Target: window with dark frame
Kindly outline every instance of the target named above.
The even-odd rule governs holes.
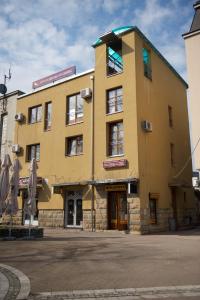
[[[157,200],[152,198],[150,198],[149,201],[150,217],[150,223],[153,224],[157,224]]]
[[[119,41],[111,42],[107,44],[107,76],[118,74],[122,72],[123,71],[123,67],[122,50],[122,42],[120,38]]]
[[[124,154],[124,137],[123,122],[121,121],[119,122],[113,123],[109,123],[109,147],[108,152],[109,156],[115,156]]]
[[[37,105],[39,106],[30,107],[29,110],[29,123],[31,124],[39,122],[42,120],[42,105]]]
[[[151,63],[151,59],[150,52],[147,48],[143,47],[142,52],[143,60],[144,70],[144,74],[147,78],[152,79],[152,74]]]
[[[173,118],[172,107],[170,106],[168,106],[168,111],[169,125],[172,129],[173,126]]]
[[[74,124],[83,120],[83,97],[82,99],[80,94],[80,93],[75,95],[69,96],[67,98],[67,115],[66,124]]]
[[[34,157],[36,160],[37,161],[41,160],[40,159],[40,144],[31,144],[33,145],[28,145],[27,148],[27,161],[31,161]]]
[[[170,151],[171,165],[173,168],[175,165],[174,150],[174,144],[172,143],[170,143]]]
[[[44,128],[46,130],[51,130],[52,120],[52,102],[49,102],[45,103],[45,113]]]
[[[83,136],[81,135],[79,136],[77,136],[66,138],[66,155],[70,156],[79,155],[83,153]]]
[[[120,87],[118,88],[112,89],[107,91],[107,113],[109,114],[122,111],[123,100],[122,91],[122,87]]]

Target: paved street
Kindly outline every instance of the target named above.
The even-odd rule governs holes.
[[[112,294],[112,299],[119,298],[124,300],[133,299],[161,299],[168,294],[168,299],[181,299],[187,296],[193,299],[200,299],[200,228],[192,230],[184,231],[173,234],[163,234],[140,236],[118,232],[69,232],[63,229],[49,229],[45,230],[45,237],[41,240],[36,240],[0,241],[0,262],[5,265],[13,267],[21,271],[30,279],[31,289],[30,298],[45,299],[79,299],[77,294],[75,298],[69,298],[70,292],[80,290],[90,290],[90,295],[88,299],[97,298],[97,293],[91,290],[105,290],[105,294],[100,291],[97,299],[109,299]],[[160,291],[153,289],[144,290],[140,289],[135,291],[134,288],[150,288],[153,287],[162,287]],[[123,290],[116,292],[116,289],[125,289],[123,294]],[[64,294],[59,293],[64,290]],[[85,291],[86,295],[89,291]]]

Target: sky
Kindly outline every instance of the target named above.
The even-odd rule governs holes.
[[[189,31],[194,13],[193,5],[196,0],[76,0],[0,0],[0,83],[4,82],[4,74],[8,74],[9,67],[11,66],[12,79],[7,82],[8,92],[19,89],[25,92],[31,91],[32,87],[32,82],[36,80],[71,66],[76,65],[77,73],[82,72],[94,67],[94,50],[91,46],[97,39],[100,36],[106,32],[118,27],[129,25],[137,26],[173,66],[185,80],[187,80],[186,63],[184,41],[181,34]]]

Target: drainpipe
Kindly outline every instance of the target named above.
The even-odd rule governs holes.
[[[90,76],[91,84],[92,93],[91,104],[91,179],[92,183],[91,192],[91,213],[92,229],[92,233],[95,229],[94,218],[94,182],[94,75],[92,75]]]

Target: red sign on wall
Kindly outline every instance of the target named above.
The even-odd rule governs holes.
[[[115,168],[122,167],[126,167],[128,162],[126,159],[122,159],[120,160],[104,161],[103,163],[103,167],[106,169]]]
[[[45,77],[33,82],[32,85],[33,89],[43,86],[49,83],[51,83],[60,79],[76,74],[76,68],[77,67],[73,66],[71,67],[70,67],[58,72],[46,77]]]
[[[19,180],[19,187],[28,185],[29,179],[29,177],[20,177]],[[42,177],[37,177],[37,184],[42,185],[43,181]]]

